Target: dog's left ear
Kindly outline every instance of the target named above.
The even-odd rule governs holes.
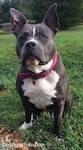
[[[17,37],[17,35],[20,31],[26,22],[26,19],[24,15],[17,10],[13,8],[10,8],[10,13],[11,17],[10,20],[12,27],[12,31]]]
[[[59,24],[59,20],[57,12],[57,4],[56,3],[52,5],[47,12],[42,22],[48,26],[53,32],[55,34],[60,27]]]

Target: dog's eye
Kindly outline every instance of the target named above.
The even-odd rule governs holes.
[[[43,34],[42,37],[47,39],[49,37],[47,35]]]
[[[23,35],[18,39],[22,40],[26,40],[26,37]]]
[[[19,37],[19,41],[21,45],[22,46],[27,39],[28,38],[24,35],[23,35]]]

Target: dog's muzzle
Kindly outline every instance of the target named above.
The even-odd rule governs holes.
[[[42,64],[41,65],[45,63],[45,59],[43,46],[42,46],[35,40],[31,40],[27,42],[26,42],[23,50],[22,57],[22,61],[21,59],[22,64],[28,66],[33,65],[37,66],[36,65]]]

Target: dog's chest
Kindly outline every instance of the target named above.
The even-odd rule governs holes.
[[[24,84],[22,85],[22,89],[24,92],[24,96],[25,96],[29,97],[29,101],[33,104],[38,108],[41,109],[45,109],[46,107],[47,106],[52,104],[52,101],[51,100],[54,96],[56,99],[56,92],[57,94],[56,87],[59,80],[59,75],[54,71],[52,71],[49,76],[39,79],[35,80],[33,84],[33,79],[29,78],[23,80]]]

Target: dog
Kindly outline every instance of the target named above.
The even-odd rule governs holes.
[[[27,23],[26,17],[20,12],[14,8],[10,8],[10,19],[12,27],[12,31],[14,35],[15,35],[17,40],[16,49],[17,54],[20,60],[21,64],[20,70],[17,76],[16,84],[17,90],[20,96],[24,107],[26,119],[24,123],[22,124],[20,128],[22,129],[26,129],[32,126],[32,113],[33,115],[33,119],[35,119],[40,115],[43,110],[46,110],[52,108],[54,116],[54,123],[53,134],[59,138],[62,138],[62,118],[65,113],[71,108],[73,100],[72,95],[69,88],[69,83],[67,73],[65,68],[62,62],[59,52],[57,52],[54,41],[54,37],[57,32],[59,29],[59,20],[57,10],[57,4],[55,3],[49,8],[44,17],[41,23],[37,24],[31,24]]]

